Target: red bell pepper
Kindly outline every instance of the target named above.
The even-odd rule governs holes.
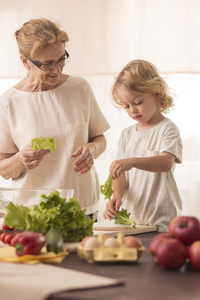
[[[15,243],[16,245],[15,240],[16,240],[15,236],[22,233],[23,232],[18,231],[20,232],[16,232],[13,239],[10,241],[10,245],[14,247],[15,247]],[[14,244],[13,242],[14,239]]]
[[[36,255],[40,254],[42,248],[45,244],[46,243],[46,239],[44,235],[40,233],[28,231],[27,231],[15,235],[15,236],[12,240],[12,247],[13,245],[16,249],[16,253],[19,257],[20,256],[28,254]]]

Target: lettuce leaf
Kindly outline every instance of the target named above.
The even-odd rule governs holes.
[[[15,224],[14,228],[24,231],[26,227],[26,223],[27,215],[29,214],[30,210],[29,208],[25,207],[22,205],[15,205],[11,202],[9,202],[6,207],[7,213],[5,217],[4,216],[4,221],[10,224]]]
[[[54,138],[46,137],[48,138],[40,137],[36,137],[31,140],[31,146],[32,150],[39,150],[41,149],[50,150],[50,152],[54,152],[56,148],[56,144]]]
[[[129,217],[131,213],[127,213],[127,210],[125,209],[120,210],[122,211],[117,211],[117,212],[114,219],[116,221],[113,223],[117,224],[132,225],[133,225],[133,228],[136,228],[136,224],[135,222],[130,220]]]
[[[23,205],[14,205],[11,201],[6,207],[6,214],[4,218],[5,223],[9,226],[13,226],[18,230],[39,232],[45,235],[51,228],[57,229],[61,232],[63,236],[64,242],[77,242],[82,240],[85,236],[93,234],[92,227],[95,220],[88,220],[85,214],[85,210],[81,209],[79,201],[75,198],[70,198],[68,202],[66,202],[66,199],[60,197],[60,193],[57,191],[55,191],[48,196],[44,195],[46,194],[41,195],[41,200],[39,205],[35,205],[31,208],[24,207]]]
[[[128,214],[127,211],[128,210],[122,209],[116,213],[115,218],[111,218],[115,220],[114,224],[115,223],[116,224],[133,225],[134,229],[136,225],[136,223],[135,222],[130,220],[129,217],[131,213]],[[105,196],[104,198],[106,201],[106,199],[110,200],[112,196],[113,192],[112,186],[113,182],[112,178],[109,173],[107,180],[103,185],[100,185],[100,192]]]
[[[109,175],[111,174],[109,174],[107,179],[105,183],[102,185],[100,185],[100,189],[101,195],[102,193],[105,197],[104,198],[106,201],[106,199],[110,200],[113,193],[112,185],[113,181],[111,176]]]

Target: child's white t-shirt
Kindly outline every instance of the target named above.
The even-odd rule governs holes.
[[[0,97],[0,153],[15,153],[20,150],[31,144],[31,139],[38,137],[54,137],[56,144],[56,151],[46,155],[41,163],[37,168],[25,171],[17,178],[12,180],[14,187],[21,188],[61,188],[74,189],[74,197],[78,199],[83,209],[86,209],[86,214],[92,213],[98,210],[99,190],[99,181],[94,165],[90,171],[83,175],[74,172],[74,161],[78,158],[71,158],[70,155],[80,146],[88,142],[88,139],[102,134],[110,127],[101,111],[99,106],[89,85],[85,79],[73,76],[69,76],[68,80],[63,83],[60,87],[46,91],[33,93],[20,91],[12,87]],[[41,200],[25,199],[18,199],[16,203],[31,206]]]
[[[160,232],[167,232],[169,223],[174,217],[181,214],[182,204],[181,200],[173,174],[175,163],[173,167],[169,172],[155,173],[141,170],[133,168],[129,171],[125,172],[127,184],[127,188],[123,197],[123,201],[122,208],[126,209],[131,213],[130,218],[136,222],[136,224],[157,225]],[[167,118],[165,118],[158,124],[146,131],[136,131],[136,125],[130,126],[123,131],[119,139],[117,159],[121,159],[135,157],[149,157],[158,155],[163,152],[168,152],[174,155],[176,163],[182,163],[182,143],[179,131],[175,124]]]

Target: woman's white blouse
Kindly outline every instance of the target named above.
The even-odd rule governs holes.
[[[92,91],[87,81],[82,78],[71,76],[60,87],[46,91],[33,93],[20,91],[12,87],[0,97],[0,153],[14,153],[30,145],[32,137],[54,137],[56,144],[56,151],[47,155],[38,167],[32,170],[25,171],[17,178],[13,180],[13,186],[20,188],[65,188],[74,189],[74,197],[78,199],[83,209],[86,209],[87,215],[94,212],[98,209],[99,191],[99,181],[94,165],[89,173],[81,175],[73,171],[75,158],[69,156],[80,146],[88,142],[88,139],[102,134],[110,127],[100,109]],[[29,206],[36,204],[37,200],[30,199],[22,200],[18,199],[18,203]]]

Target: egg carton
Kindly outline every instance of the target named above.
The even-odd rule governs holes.
[[[97,262],[106,263],[127,262],[134,263],[138,262],[139,258],[141,257],[142,253],[145,249],[144,247],[137,248],[133,248],[127,247],[124,243],[124,237],[123,233],[118,233],[117,238],[118,243],[119,241],[120,247],[116,248],[109,248],[104,246],[105,236],[104,234],[99,234],[97,238],[100,242],[101,246],[99,248],[89,249],[85,249],[83,245],[78,246],[77,251],[78,254],[80,258],[85,259],[88,263],[92,263]]]

